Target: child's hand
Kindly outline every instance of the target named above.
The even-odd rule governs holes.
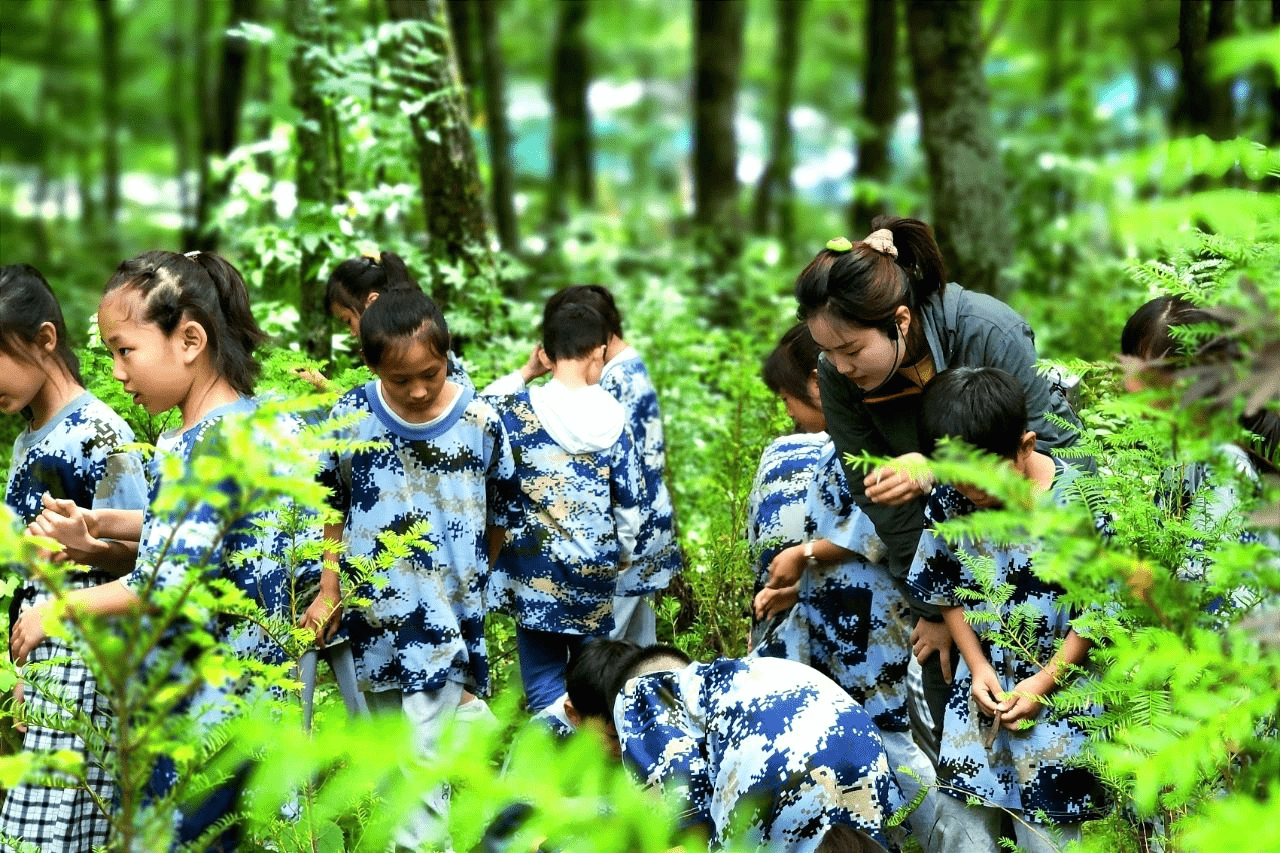
[[[22,710],[21,706],[25,704],[23,681],[19,678],[14,687],[14,730],[20,733],[25,733],[27,730],[27,725],[21,720]]]
[[[44,510],[27,528],[27,533],[54,539],[63,545],[62,560],[70,560],[87,565],[102,548],[102,542],[97,537],[97,524],[92,512],[76,505],[73,501],[53,498],[47,491],[42,498]]]
[[[794,605],[798,599],[798,588],[795,584],[781,589],[766,587],[757,594],[753,602],[753,610],[757,619],[762,621]]]
[[[1054,689],[1055,685],[1051,677],[1047,677],[1047,673],[1043,671],[1020,682],[1014,687],[1009,698],[1000,704],[1002,723],[1006,729],[1018,730],[1020,721],[1034,719],[1044,706],[1044,697]]]
[[[315,631],[317,645],[323,645],[331,640],[336,633],[340,624],[342,609],[340,602],[340,594],[332,590],[328,591],[322,588],[300,619],[300,626]]]
[[[947,683],[951,683],[953,676],[951,657],[952,639],[950,631],[944,622],[932,622],[920,617],[911,633],[912,650],[918,662],[923,665],[934,652],[938,653],[944,679]]]
[[[13,624],[9,646],[11,656],[15,664],[20,665],[25,663],[29,654],[33,650],[48,636],[44,624],[51,602],[45,602],[24,611]]]
[[[519,373],[523,381],[527,384],[534,379],[543,375],[549,372],[549,368],[543,363],[540,357],[543,351],[540,344],[534,346],[526,363],[519,368]]]
[[[1005,700],[1006,694],[993,668],[988,664],[973,672],[972,689],[972,695],[980,711],[987,716],[1003,720],[1001,707]]]
[[[913,452],[895,458],[890,464],[877,468],[864,478],[865,493],[868,499],[882,505],[896,506],[904,504],[916,497],[927,495],[933,487],[933,478],[927,467],[928,461],[921,453]]]
[[[769,578],[766,586],[771,589],[778,590],[794,587],[798,582],[806,566],[808,559],[804,556],[804,545],[795,545],[782,550],[772,560],[769,567]]]

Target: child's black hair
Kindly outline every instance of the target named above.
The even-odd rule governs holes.
[[[443,315],[435,301],[418,289],[398,289],[384,293],[365,310],[360,322],[360,342],[365,363],[374,371],[378,368],[387,350],[415,338],[428,345],[437,356],[447,357],[450,347],[450,334]]]
[[[931,452],[940,438],[947,437],[961,440],[978,449],[1005,459],[1016,458],[1029,422],[1023,386],[1017,378],[1003,370],[991,367],[958,367],[939,372],[925,387],[922,398],[922,435],[927,451]]]
[[[30,360],[29,348],[33,346],[40,329],[46,323],[52,324],[56,337],[54,354],[77,384],[83,385],[78,358],[71,347],[65,322],[60,306],[49,284],[39,270],[30,265],[24,263],[0,267],[0,350],[16,359]]]
[[[601,285],[574,285],[562,289],[550,297],[544,307],[543,318],[544,328],[548,319],[562,307],[567,304],[585,304],[595,309],[603,318],[609,334],[618,338],[623,338],[622,327],[622,318],[611,292]]]
[[[1200,325],[1224,326],[1223,321],[1207,310],[1181,297],[1166,295],[1151,300],[1141,306],[1127,321],[1121,334],[1121,352],[1125,355],[1151,361],[1167,361],[1166,369],[1170,371],[1196,364],[1234,361],[1240,357],[1239,347],[1228,335],[1218,335],[1198,344],[1174,336],[1171,330],[1177,327]],[[1241,415],[1238,422],[1256,438],[1243,448],[1262,468],[1273,472],[1277,470],[1277,450],[1280,446],[1280,413],[1261,407],[1256,413]]]
[[[590,354],[593,350],[607,345],[610,334],[600,313],[586,303],[566,303],[545,319],[542,334],[542,347],[550,361],[579,358]]]
[[[595,638],[585,642],[570,655],[566,671],[566,690],[575,710],[585,718],[602,718],[611,721],[613,700],[621,686],[620,677],[624,674],[627,660],[642,649],[632,641]]]
[[[886,328],[892,325],[897,307],[904,305],[913,309],[935,292],[943,290],[946,280],[945,264],[929,225],[918,219],[878,216],[872,221],[872,231],[887,230],[892,233],[897,258],[877,250],[864,242],[853,243],[852,248],[843,251],[823,248],[797,278],[795,287],[799,319],[806,320],[824,310],[846,323],[868,328]]]
[[[817,368],[820,348],[814,340],[806,323],[800,322],[793,326],[783,335],[778,344],[765,360],[762,371],[763,381],[777,395],[784,391],[793,397],[814,403],[809,379]]]
[[[382,252],[379,259],[364,256],[344,261],[336,267],[330,276],[326,286],[325,305],[327,311],[333,312],[336,307],[345,307],[360,315],[364,313],[369,295],[373,293],[379,294],[400,289],[420,290],[420,286],[410,275],[404,262],[396,253]]]
[[[169,336],[186,317],[204,327],[214,368],[241,394],[251,396],[261,368],[253,352],[266,337],[254,319],[245,282],[236,268],[216,253],[202,251],[183,254],[157,250],[144,253],[121,263],[105,286],[104,293],[126,288],[138,289],[143,301],[143,321],[155,324]]]

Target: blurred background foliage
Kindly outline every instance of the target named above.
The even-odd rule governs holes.
[[[661,396],[682,545],[692,571],[661,605],[661,633],[697,656],[744,651],[752,567],[743,534],[747,491],[762,447],[790,424],[758,377],[760,361],[793,319],[792,281],[830,236],[863,237],[876,213],[918,216],[934,225],[955,282],[1002,297],[1032,322],[1040,353],[1082,375],[1081,415],[1101,443],[1153,442],[1109,408],[1119,387],[1113,360],[1124,319],[1150,296],[1172,291],[1266,315],[1280,302],[1280,0],[856,0],[559,0],[10,0],[0,3],[0,263],[31,262],[48,276],[84,346],[89,384],[151,438],[161,427],[119,394],[90,323],[102,286],[120,259],[154,248],[219,250],[244,272],[275,348],[265,385],[298,395],[294,364],[316,365],[341,385],[357,382],[361,369],[349,338],[323,314],[323,284],[336,263],[365,251],[396,250],[441,304],[477,386],[520,364],[536,338],[542,300],[567,283],[604,283],[617,293],[628,339],[645,357]],[[1267,849],[1248,814],[1273,795],[1249,784],[1238,799],[1218,796],[1243,764],[1235,752],[1196,777],[1204,814],[1187,824],[1186,849],[1237,849]],[[1136,747],[1111,763],[1121,788],[1139,778],[1148,792],[1179,779],[1178,754]],[[1169,837],[1195,808],[1185,798],[1136,811]],[[1265,714],[1243,724],[1258,737],[1260,779],[1280,764]],[[493,650],[504,680],[513,663],[509,628],[496,624]],[[1115,472],[1115,495],[1160,476],[1152,470]],[[1178,719],[1179,732],[1222,740],[1212,720]],[[1280,698],[1273,651],[1254,695]],[[1185,707],[1211,707],[1210,686],[1200,682]],[[1152,660],[1168,664],[1189,648],[1163,635],[1175,648]],[[0,442],[3,455],[20,425],[9,418]],[[1197,647],[1215,666],[1230,663],[1219,651]],[[1144,695],[1112,697],[1122,713]],[[1231,432],[1227,416],[1210,438]]]

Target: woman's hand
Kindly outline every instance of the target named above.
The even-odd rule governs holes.
[[[952,635],[945,622],[932,622],[920,617],[911,633],[912,651],[919,663],[923,665],[934,652],[938,653],[944,679],[949,684],[953,677],[951,657]]]
[[[895,458],[889,463],[874,470],[864,478],[865,493],[868,499],[879,504],[895,506],[904,504],[917,497],[928,494],[934,483],[933,477],[927,466],[929,461],[921,453],[913,452]]]
[[[47,601],[29,608],[22,613],[14,623],[9,646],[11,656],[15,664],[20,665],[25,663],[30,652],[36,648],[48,635],[43,623],[49,615],[51,602]]]
[[[753,610],[757,620],[762,621],[794,605],[798,599],[798,586],[794,585],[784,588],[763,588],[755,597],[753,603]]]

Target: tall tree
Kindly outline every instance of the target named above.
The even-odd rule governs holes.
[[[236,29],[245,23],[253,20],[256,14],[256,0],[231,0],[227,25],[222,35],[216,86],[211,98],[201,97],[198,102],[200,106],[200,164],[196,217],[195,247],[207,250],[216,250],[220,236],[208,223],[212,209],[222,201],[228,191],[230,176],[224,173],[214,177],[210,167],[212,158],[225,158],[237,145],[245,85],[250,57],[250,44]],[[200,32],[197,37],[205,38],[204,32]]]
[[[477,80],[473,31],[477,6],[481,9],[498,0],[446,0],[446,11],[456,57],[459,76],[465,89],[465,100],[469,115],[474,112],[474,92]]]
[[[727,238],[736,231],[738,190],[735,116],[742,60],[746,5],[742,0],[695,0],[693,171],[695,203],[694,220],[696,225],[716,231]]]
[[[584,34],[589,8],[588,0],[563,0],[558,5],[558,14],[552,52],[550,97],[553,114],[551,149],[551,172],[548,187],[548,217],[551,223],[565,222],[568,216],[568,193],[571,188],[579,204],[590,207],[595,199],[594,156],[588,93],[591,78],[590,53]]]
[[[769,233],[771,221],[776,217],[776,233],[781,243],[789,251],[794,242],[794,197],[792,179],[794,164],[794,146],[791,119],[796,75],[800,55],[799,32],[806,0],[774,0],[777,35],[774,64],[776,83],[770,138],[769,158],[758,182],[753,207],[753,231],[763,234]]]
[[[1235,134],[1235,114],[1232,90],[1235,80],[1232,76],[1209,85],[1209,135],[1215,140],[1224,140],[1233,138]],[[1206,40],[1208,46],[1234,35],[1236,31],[1236,0],[1210,0]]]
[[[325,41],[319,0],[286,0],[286,24],[296,43],[288,65],[293,88],[291,101],[300,115],[294,131],[298,147],[296,182],[300,221],[306,222],[309,211],[332,204],[336,194],[336,186],[328,125],[331,114],[320,91],[323,81],[323,57]],[[323,245],[300,240],[302,250],[299,268],[300,305],[300,329],[303,346],[312,357],[326,361],[330,356],[331,344],[320,276],[324,252]]]
[[[1272,82],[1269,94],[1270,111],[1269,134],[1269,143],[1273,146],[1280,145],[1280,71],[1273,68],[1271,72],[1272,76]],[[1280,27],[1280,0],[1271,0],[1270,15],[1272,27]],[[1273,175],[1271,179],[1273,184],[1277,179]]]
[[[1181,0],[1179,10],[1179,28],[1178,47],[1181,59],[1178,96],[1174,112],[1174,125],[1179,129],[1193,134],[1209,132],[1211,123],[1211,94],[1207,73],[1207,24],[1205,0]]]
[[[511,134],[506,113],[506,83],[500,43],[499,10],[501,6],[499,0],[481,0],[477,8],[481,34],[481,63],[483,75],[484,98],[491,178],[491,196],[496,230],[502,247],[511,253],[519,250],[518,225],[514,204],[515,180],[511,149]]]
[[[103,144],[104,185],[103,201],[109,239],[114,240],[119,216],[121,167],[120,146],[120,23],[114,0],[100,0],[93,5],[99,17],[100,55],[103,90],[104,135]]]
[[[862,116],[862,130],[855,135],[856,158],[854,195],[850,211],[851,234],[858,235],[868,227],[872,218],[888,210],[882,190],[889,180],[891,167],[889,144],[900,108],[897,71],[898,54],[897,50],[898,34],[897,0],[865,0],[866,11]],[[878,186],[868,186],[864,181]]]
[[[967,287],[1002,296],[998,275],[1003,259],[1007,258],[1011,229],[1006,213],[1004,177],[995,142],[986,84],[982,71],[980,0],[956,0],[948,3],[908,0],[907,13],[908,42],[921,121],[921,137],[928,167],[932,206],[932,224],[952,278]]]
[[[463,264],[474,273],[489,272],[488,244],[489,236],[483,193],[468,116],[447,27],[443,0],[387,0],[391,20],[417,24],[404,30],[396,76],[402,93],[401,109],[408,114],[414,139],[426,228],[431,254],[443,262]],[[453,297],[446,279],[434,269],[430,272],[433,295],[443,309]]]

